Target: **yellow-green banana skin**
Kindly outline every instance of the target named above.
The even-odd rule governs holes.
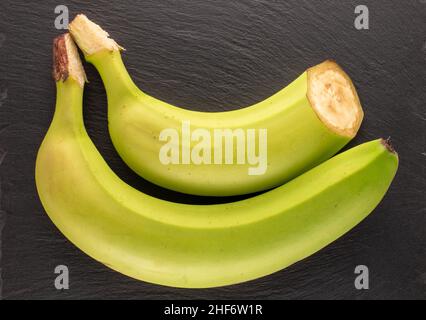
[[[93,63],[100,73],[104,83],[108,97],[108,119],[110,136],[117,152],[130,168],[144,178],[162,187],[185,193],[208,196],[229,196],[256,192],[278,186],[304,172],[332,156],[353,138],[334,133],[322,123],[310,105],[307,96],[307,73],[305,72],[287,87],[271,97],[253,106],[233,111],[212,113],[196,112],[176,107],[149,96],[139,90],[132,81],[126,70],[119,51],[110,52],[104,51],[86,58],[89,62]],[[181,134],[182,121],[190,121],[192,130],[200,128],[208,130],[212,135],[213,129],[244,129],[267,130],[267,158],[266,171],[260,175],[248,175],[248,169],[254,165],[246,163],[242,164],[163,164],[159,159],[160,149],[167,143],[158,139],[163,129],[173,128]],[[234,143],[234,156],[237,148]],[[192,142],[193,147],[197,142]]]
[[[173,287],[202,288],[235,284],[270,274],[286,267],[314,253],[338,238],[357,224],[376,207],[386,192],[396,172],[398,164],[397,155],[387,149],[381,140],[371,141],[342,153],[284,185],[261,195],[238,202],[214,205],[191,205],[174,203],[151,197],[136,190],[119,179],[107,165],[88,136],[84,127],[82,115],[82,89],[71,79],[57,83],[58,95],[54,118],[37,156],[36,169],[36,185],[43,205],[50,218],[66,237],[87,254],[111,268],[131,277],[149,282]]]

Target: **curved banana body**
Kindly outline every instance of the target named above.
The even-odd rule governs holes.
[[[84,126],[82,114],[82,81],[76,81],[76,77],[57,77],[57,100],[54,118],[38,153],[36,164],[36,184],[41,201],[48,215],[65,236],[84,252],[109,267],[131,277],[153,283],[176,287],[197,288],[221,286],[242,282],[272,273],[288,266],[312,254],[338,238],[357,224],[375,208],[386,192],[396,172],[398,160],[381,139],[358,146],[335,157],[282,186],[258,196],[238,202],[214,205],[191,205],[174,203],[158,199],[142,193],[123,182],[108,166],[88,136]]]
[[[116,150],[129,167],[144,178],[163,187],[185,193],[212,196],[226,196],[250,193],[275,187],[295,177],[332,156],[355,136],[361,123],[363,114],[356,91],[349,77],[333,62],[327,61],[306,71],[292,83],[271,97],[250,107],[234,111],[213,113],[190,111],[167,104],[140,91],[132,81],[121,59],[120,48],[103,30],[84,16],[80,14],[70,25],[70,31],[87,58],[98,70],[104,83],[108,97],[108,118],[110,135]],[[229,144],[215,133],[231,132]],[[165,134],[165,132],[175,132],[178,138]],[[170,146],[170,158],[165,154]]]

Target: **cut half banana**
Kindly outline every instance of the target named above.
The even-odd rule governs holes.
[[[89,62],[93,63],[101,75],[108,97],[108,113],[109,131],[116,150],[129,167],[146,179],[163,187],[190,194],[213,196],[228,196],[256,192],[277,186],[295,177],[331,157],[356,135],[363,118],[363,112],[354,85],[344,71],[335,62],[327,61],[309,69],[281,91],[255,105],[234,111],[211,113],[192,111],[176,107],[145,94],[133,83],[122,61],[120,53],[121,47],[99,26],[83,15],[78,15],[70,25],[69,30]]]

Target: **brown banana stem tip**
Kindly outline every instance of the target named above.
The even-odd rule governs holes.
[[[391,143],[390,138],[389,136],[387,139],[382,138],[380,139],[383,146],[390,152],[396,154],[396,153],[395,149]]]
[[[68,57],[65,42],[65,34],[57,37],[53,40],[53,77],[55,81],[61,81],[59,80],[65,81],[68,77]]]
[[[77,81],[82,88],[87,81],[86,75],[84,69],[79,56],[77,48],[71,37],[69,33],[67,33],[56,37],[53,41],[53,77],[56,82],[61,81],[66,81],[70,77]]]

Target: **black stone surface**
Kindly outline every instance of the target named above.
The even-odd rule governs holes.
[[[226,298],[241,299],[426,299],[425,139],[426,101],[426,2],[421,0],[308,1],[238,0],[172,1],[168,0],[120,1],[21,1],[2,0],[0,6],[0,96],[1,276],[1,291],[3,299],[68,299],[73,298],[166,299]],[[34,167],[36,153],[51,120],[54,108],[55,90],[51,75],[51,45],[53,37],[62,33],[54,28],[55,8],[59,4],[68,5],[71,17],[82,11],[106,29],[127,50],[124,59],[136,83],[145,91],[168,102],[194,110],[217,111],[239,108],[262,100],[286,85],[307,68],[329,58],[335,59],[349,73],[357,87],[366,115],[361,131],[350,146],[380,137],[390,137],[400,156],[400,169],[390,190],[375,212],[353,230],[317,254],[273,275],[239,285],[205,290],[189,290],[169,288],[136,281],[111,270],[82,253],[60,234],[44,212],[35,190]],[[90,83],[85,90],[85,120],[89,133],[106,160],[122,179],[141,190],[165,199],[186,202],[208,203],[211,199],[185,196],[156,187],[133,174],[118,157],[109,139],[107,129],[105,93],[96,69],[85,64]],[[61,263],[70,268],[70,290],[60,292],[54,288],[54,268]],[[370,290],[359,291],[354,288],[354,268],[362,263],[370,269]],[[370,30],[354,29],[355,6],[367,4],[370,15]]]

